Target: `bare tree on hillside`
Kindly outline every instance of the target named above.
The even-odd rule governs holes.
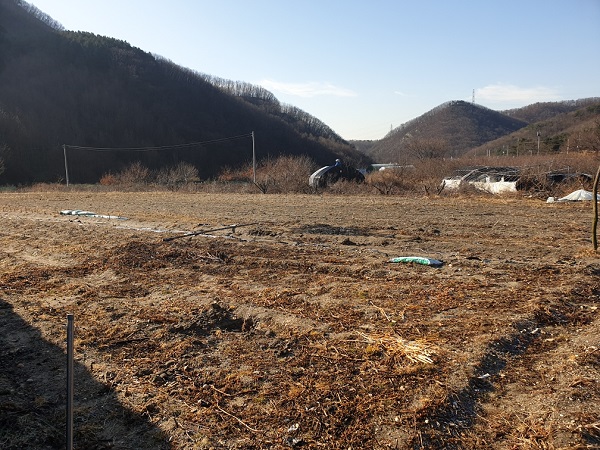
[[[23,0],[18,4],[29,13],[47,25],[54,29],[61,31],[65,30],[64,26],[32,4]]]
[[[432,138],[410,138],[406,144],[406,148],[407,154],[420,161],[432,159],[441,159],[448,155],[448,146],[446,141],[442,139]]]
[[[598,155],[600,152],[600,119],[596,119],[591,127],[584,129],[580,135],[578,145],[584,150],[592,151]]]

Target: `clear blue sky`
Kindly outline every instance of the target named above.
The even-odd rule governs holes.
[[[299,0],[29,0],[32,4],[70,30],[87,31],[123,40],[145,51],[161,55],[184,67],[215,76],[265,86],[282,102],[296,106],[323,121],[345,139],[380,139],[390,130],[449,100],[471,100],[475,89],[475,102],[496,110],[515,108],[538,102],[568,100],[600,96],[600,0]]]

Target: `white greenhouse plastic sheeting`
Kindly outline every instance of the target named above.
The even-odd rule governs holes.
[[[474,182],[472,183],[477,189],[485,191],[493,194],[497,194],[511,192],[517,192],[516,182],[512,181],[504,181],[503,179],[500,181],[496,181]]]
[[[505,181],[502,179],[499,181],[489,181],[487,178],[486,181],[473,181],[469,182],[458,179],[452,179],[448,178],[443,180],[444,187],[448,189],[458,189],[462,183],[466,183],[470,184],[479,190],[485,191],[494,194],[510,192],[517,192],[516,183],[515,181]]]
[[[309,180],[309,185],[312,187],[318,187],[318,185],[320,178],[332,167],[330,166],[324,166],[316,171],[312,174],[310,175]]]
[[[589,201],[593,200],[593,193],[582,189],[575,191],[566,196],[561,198],[551,197],[548,198],[547,203],[560,202],[583,201]],[[600,196],[597,196],[597,199],[600,199]]]

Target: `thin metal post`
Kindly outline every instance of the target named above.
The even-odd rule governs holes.
[[[69,186],[69,177],[68,166],[66,149],[66,145],[63,144],[64,163],[65,167],[66,183],[67,186]]]
[[[252,145],[253,165],[253,181],[255,185],[256,183],[256,165],[255,146],[254,132],[253,130],[251,134],[252,138]]]
[[[593,210],[592,233],[592,241],[594,252],[598,250],[597,232],[598,220],[598,187],[600,183],[600,165],[594,179],[592,192],[593,196],[592,200],[593,202]]]
[[[73,361],[74,357],[73,353],[73,326],[74,318],[73,314],[68,314],[67,317],[67,393],[66,416],[66,450],[73,450],[73,400],[74,396],[73,377]]]

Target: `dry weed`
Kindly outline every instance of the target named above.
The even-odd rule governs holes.
[[[434,364],[433,356],[437,354],[439,350],[436,345],[425,339],[407,341],[396,334],[386,333],[373,333],[368,335],[360,332],[359,334],[367,345],[367,353],[372,352],[372,345],[382,350],[386,356],[395,362],[400,362],[406,358],[413,363]]]

